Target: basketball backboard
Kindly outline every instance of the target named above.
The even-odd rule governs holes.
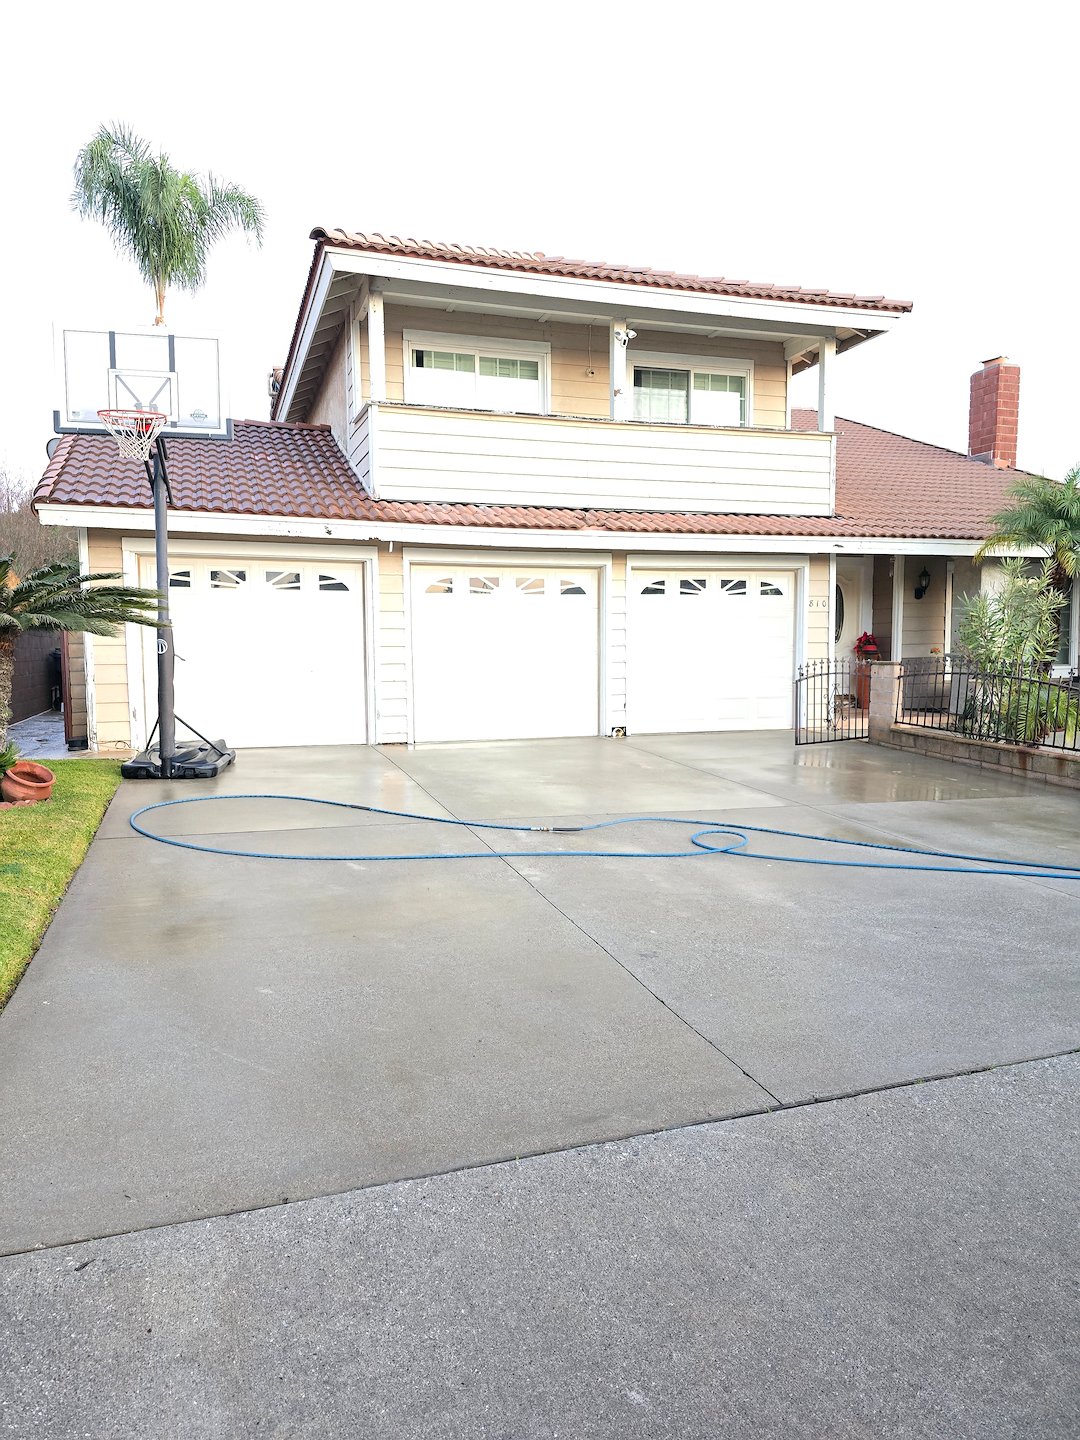
[[[56,366],[61,408],[53,414],[56,433],[106,433],[97,411],[104,409],[155,410],[169,416],[163,434],[199,438],[227,438],[232,423],[225,417],[218,341],[213,338],[175,335],[158,329],[117,331],[76,328],[56,332]]]

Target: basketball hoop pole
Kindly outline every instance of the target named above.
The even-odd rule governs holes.
[[[168,536],[168,486],[165,445],[160,436],[156,439],[152,467],[147,463],[154,507],[156,583],[159,593],[157,644],[158,718],[161,779],[171,779],[175,745],[174,680],[175,659],[170,624],[168,597],[169,578],[167,552]]]

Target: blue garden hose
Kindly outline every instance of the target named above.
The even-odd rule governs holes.
[[[363,804],[292,795],[244,794],[201,796],[162,801],[142,807],[130,817],[130,826],[140,835],[166,845],[221,856],[272,860],[354,862],[418,861],[477,859],[584,858],[651,859],[697,858],[717,854],[782,863],[850,868],[1005,876],[1034,879],[1080,880],[1080,865],[1055,865],[1049,862],[1015,860],[835,838],[828,836],[718,821],[690,834],[688,850],[493,850],[399,854],[361,853],[326,855],[274,853],[210,845],[182,838],[157,834],[137,822],[152,811],[173,806],[240,800],[292,801],[472,829],[526,833],[578,834],[638,823],[691,826],[702,822],[667,816],[635,816],[574,826],[514,825],[432,816]],[[750,834],[781,837],[897,855],[963,862],[958,864],[920,864],[897,860],[830,859],[783,855],[748,849]],[[713,843],[721,838],[728,843]]]

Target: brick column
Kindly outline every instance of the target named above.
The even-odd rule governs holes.
[[[877,661],[872,663],[870,705],[868,723],[868,734],[871,742],[891,744],[891,727],[895,723],[900,683],[900,663],[891,661]]]

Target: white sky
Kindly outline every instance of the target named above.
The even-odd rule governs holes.
[[[1075,23],[1065,3],[855,5],[818,0],[769,4],[431,4],[368,7],[217,3],[134,9],[131,40],[116,33],[125,8],[109,10],[114,44],[102,44],[105,13],[64,1],[6,16],[0,106],[5,142],[0,298],[6,343],[0,349],[0,464],[33,480],[43,467],[55,406],[51,322],[121,328],[153,321],[152,295],[98,226],[70,214],[71,164],[101,121],[125,121],[183,168],[214,172],[256,193],[270,217],[263,250],[232,238],[211,255],[209,283],[196,297],[173,291],[166,309],[171,330],[221,336],[231,374],[232,415],[267,417],[266,371],[284,360],[310,262],[313,225],[366,229],[912,299],[916,309],[899,331],[858,347],[835,366],[838,414],[966,450],[968,377],[984,358],[1005,352],[1022,366],[1019,464],[1057,477],[1080,460],[1072,338],[1078,327]],[[817,371],[798,381],[797,403],[810,403]]]

